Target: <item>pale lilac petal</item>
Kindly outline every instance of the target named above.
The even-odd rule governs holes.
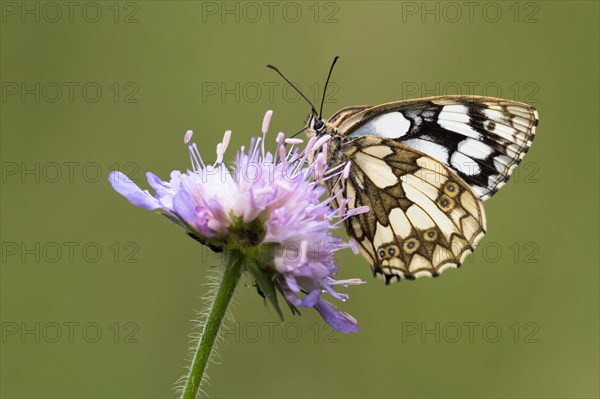
[[[109,180],[114,190],[126,198],[128,201],[137,206],[145,209],[152,210],[159,208],[159,202],[145,190],[141,190],[138,186],[125,175],[118,171],[112,171],[109,176]]]
[[[173,211],[173,197],[175,193],[170,183],[163,181],[157,176],[150,172],[146,174],[149,184],[156,192],[155,196],[159,203],[162,208],[169,211]]]
[[[357,320],[345,312],[341,311],[336,311],[328,301],[321,299],[314,307],[328,324],[333,328],[343,333],[358,332]]]
[[[292,295],[296,296],[296,293],[301,292],[301,289],[299,285],[298,285],[295,277],[290,275],[284,275],[285,281],[286,284],[291,291],[293,291]]]
[[[149,184],[156,192],[167,190],[170,190],[171,188],[170,184],[161,180],[160,178],[151,172],[147,172],[146,176]]]
[[[196,205],[191,195],[185,190],[181,188],[173,197],[173,211],[184,220],[191,225],[195,225],[196,213]]]
[[[319,301],[320,295],[321,294],[319,289],[317,288],[311,292],[302,299],[302,306],[307,307],[312,307],[316,306]]]

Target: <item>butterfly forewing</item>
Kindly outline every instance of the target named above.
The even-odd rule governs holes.
[[[346,142],[360,137],[371,136],[387,138],[422,152],[448,166],[470,186],[480,200],[485,200],[495,193],[508,179],[511,173],[521,160],[532,143],[538,121],[537,111],[532,107],[524,103],[488,97],[445,96],[389,103],[373,107],[350,107],[337,112],[328,122]]]
[[[349,118],[356,114],[372,107],[373,106],[354,106],[352,107],[344,108],[338,111],[334,114],[328,119],[328,123],[335,126],[339,126],[340,125]]]
[[[340,179],[331,184],[333,189],[343,188],[345,197],[349,199],[348,208],[354,208],[365,205],[370,207],[370,212],[349,218],[346,222],[347,232],[357,243],[364,256],[369,260],[375,275],[385,278],[387,283],[403,278],[412,279],[423,276],[437,276],[448,267],[458,267],[466,255],[472,251],[477,242],[485,232],[485,218],[481,202],[466,182],[448,167],[424,153],[409,147],[395,140],[372,136],[363,136],[344,143],[337,150],[341,162],[351,162],[351,173],[347,180]]]

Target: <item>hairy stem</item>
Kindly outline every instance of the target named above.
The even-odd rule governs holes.
[[[196,395],[204,374],[213,346],[215,340],[236,286],[241,276],[243,259],[242,255],[238,252],[234,251],[230,255],[221,281],[214,297],[193,359],[181,397],[183,399],[195,399]]]

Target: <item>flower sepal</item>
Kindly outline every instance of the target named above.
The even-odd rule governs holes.
[[[255,219],[247,223],[240,218],[232,214],[230,217],[232,221],[229,231],[228,246],[246,248],[252,248],[258,246],[263,242],[266,232],[264,225],[264,221],[258,218]]]
[[[272,277],[272,274],[263,269],[259,264],[263,264],[261,261],[251,256],[246,256],[246,260],[245,264],[247,269],[255,280],[259,293],[267,300],[270,302],[282,321],[284,320],[284,316],[278,301],[277,294],[277,288]]]
[[[169,213],[163,210],[157,210],[157,214],[158,213],[164,216],[172,222],[180,227],[185,231],[187,235],[195,240],[201,244],[206,246],[214,252],[219,253],[223,252],[226,244],[222,239],[205,237],[199,234],[193,227],[180,217],[176,214]]]

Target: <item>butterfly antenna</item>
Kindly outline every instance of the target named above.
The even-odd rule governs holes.
[[[335,56],[329,71],[324,88],[323,93],[319,114],[319,119],[323,118],[322,117],[322,111],[323,109],[326,92],[330,78],[331,77],[334,66],[339,58],[339,56]]]
[[[317,112],[314,106],[306,96],[291,82],[285,77],[279,69],[274,66],[268,63],[267,67],[275,71],[292,87],[305,99],[310,106],[312,110],[312,111],[316,116]]]
[[[307,127],[303,127],[302,129],[290,136],[290,138],[293,138],[302,132],[307,129]]]

